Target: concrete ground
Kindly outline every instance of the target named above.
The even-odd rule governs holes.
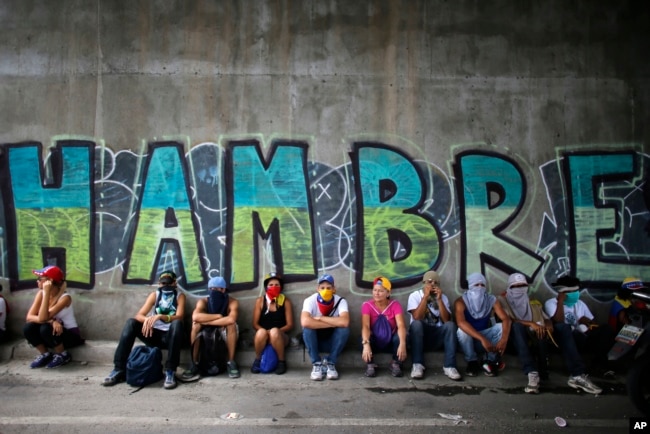
[[[403,378],[392,378],[387,370],[388,354],[377,360],[381,367],[376,378],[364,378],[363,365],[357,352],[346,351],[338,364],[340,380],[316,382],[309,379],[311,365],[308,360],[304,362],[302,348],[288,351],[288,372],[283,375],[250,373],[249,368],[253,358],[252,351],[240,351],[237,357],[243,375],[238,379],[230,379],[223,375],[202,379],[198,382],[181,384],[175,390],[163,390],[161,381],[132,394],[134,388],[124,383],[108,388],[100,386],[100,382],[109,371],[116,342],[89,342],[84,346],[72,350],[73,362],[58,369],[29,369],[29,363],[36,353],[24,341],[0,347],[0,432],[59,433],[101,432],[106,433],[140,433],[149,432],[176,433],[180,431],[241,433],[252,432],[299,432],[328,433],[334,432],[391,433],[402,431],[413,433],[460,431],[467,432],[550,432],[561,431],[554,419],[559,416],[566,420],[571,432],[627,432],[630,417],[640,416],[626,398],[624,378],[594,379],[605,390],[599,397],[568,388],[562,366],[553,363],[550,381],[543,384],[539,395],[526,395],[523,390],[526,380],[513,356],[506,356],[506,369],[497,377],[478,376],[457,382],[449,380],[441,371],[442,353],[427,353],[427,370],[424,380],[411,380],[407,369]],[[459,353],[458,362],[461,373],[465,365]]]

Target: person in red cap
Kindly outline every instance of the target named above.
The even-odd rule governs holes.
[[[64,273],[59,267],[50,265],[32,272],[38,277],[37,282],[39,289],[26,316],[26,323],[23,329],[24,336],[30,344],[38,350],[39,354],[30,364],[30,368],[56,368],[70,362],[72,358],[67,349],[80,345],[85,342],[81,335],[74,313],[71,295],[66,292],[66,285]]]
[[[283,283],[282,277],[276,273],[270,273],[264,280],[265,294],[257,298],[253,313],[253,327],[255,331],[254,343],[255,353],[255,359],[251,368],[251,372],[256,374],[261,372],[261,355],[268,341],[273,347],[279,359],[275,373],[279,375],[286,373],[285,349],[289,342],[288,332],[293,328],[293,313],[291,300],[282,293]]]

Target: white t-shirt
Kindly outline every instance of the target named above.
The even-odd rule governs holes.
[[[308,297],[304,300],[303,305],[302,312],[309,312],[312,317],[324,316],[319,309],[317,301],[318,293],[315,293]],[[338,317],[343,312],[348,312],[348,305],[347,300],[343,299],[339,295],[334,294],[334,305],[338,303],[337,309],[330,315],[333,317]],[[341,300],[339,304],[338,299]]]
[[[430,302],[427,305],[430,315],[425,315],[423,322],[428,325],[439,327],[443,325],[443,323],[440,319],[440,313],[437,302],[434,303]],[[410,314],[411,324],[414,320],[411,311],[415,310],[419,305],[424,296],[423,289],[415,291],[409,295],[407,306],[407,310]],[[442,299],[443,303],[447,309],[447,311],[451,313],[448,297],[444,294],[442,294]]]
[[[574,329],[578,324],[578,320],[583,317],[593,320],[594,316],[584,302],[579,299],[576,304],[571,307],[564,305],[564,323],[571,325]],[[557,308],[557,298],[553,298],[545,302],[544,308],[548,316],[552,318]]]

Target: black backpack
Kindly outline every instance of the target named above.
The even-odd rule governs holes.
[[[151,347],[144,345],[140,345],[133,348],[127,361],[126,370],[126,380],[129,385],[137,387],[136,391],[150,384],[160,381],[164,376],[162,362],[162,351],[156,347]]]
[[[202,376],[213,376],[226,371],[227,367],[227,347],[220,331],[221,327],[215,326],[205,326],[200,332],[193,345],[199,345],[198,354],[198,359],[193,362],[197,365]],[[193,347],[192,354],[196,353]]]

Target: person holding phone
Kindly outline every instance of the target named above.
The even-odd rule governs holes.
[[[443,373],[452,380],[460,380],[461,376],[456,368],[457,332],[457,327],[452,318],[449,300],[440,287],[440,279],[437,271],[428,271],[423,275],[422,287],[410,294],[407,305],[407,309],[411,318],[408,335],[409,342],[411,347],[413,363],[411,373],[411,379],[422,379],[425,371],[424,360],[424,350],[445,350]]]

